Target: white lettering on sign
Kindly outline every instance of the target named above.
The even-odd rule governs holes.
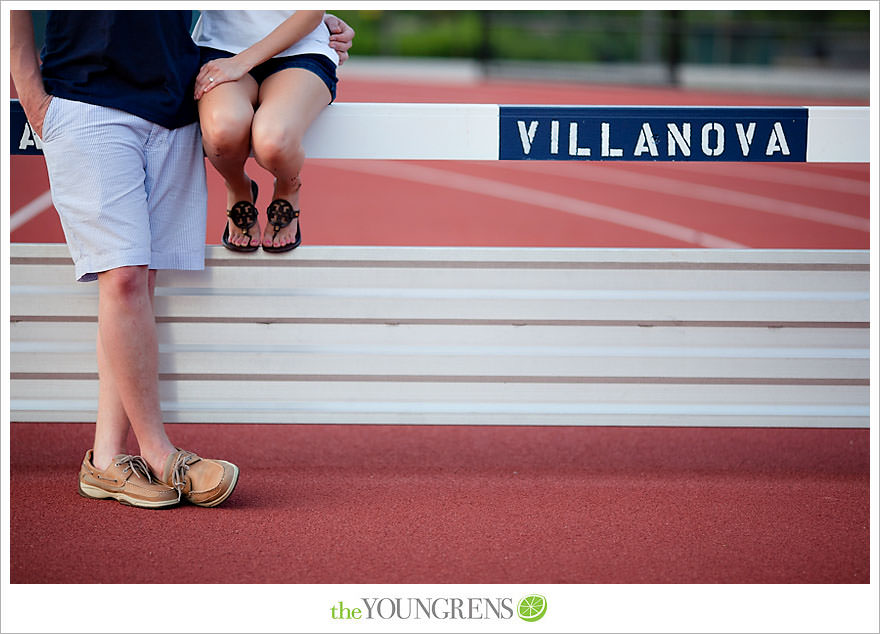
[[[646,151],[648,151],[652,157],[660,156],[659,154],[653,132],[648,122],[642,123],[642,125],[634,152],[634,156],[638,157]]]
[[[589,148],[582,148],[578,147],[578,122],[571,122],[569,125],[569,156],[590,156],[591,152]]]
[[[724,150],[724,128],[720,123],[715,122],[705,124],[701,131],[701,148],[705,156],[720,156]],[[715,146],[711,146],[711,133],[714,132],[716,136]]]
[[[755,122],[749,122],[747,129],[743,129],[743,123],[737,122],[735,126],[740,144],[741,150],[744,157],[748,157],[756,126]]]
[[[672,123],[667,124],[668,133],[667,138],[667,152],[668,156],[675,156],[676,152],[676,147],[680,148],[684,156],[690,156],[691,152],[690,148],[691,126],[689,122],[682,124],[681,131],[676,124]]]
[[[623,156],[623,150],[619,148],[610,148],[610,123],[606,122],[601,122],[601,131],[600,135],[601,139],[601,156],[606,157],[618,157]]]
[[[690,157],[697,147],[692,144],[692,122],[666,122],[666,156],[673,157],[680,155]],[[699,151],[706,157],[721,157],[725,154],[728,132],[733,133],[720,122],[709,122],[701,125]],[[642,122],[633,147],[632,157],[637,158],[647,154],[653,157],[659,157],[658,140],[662,139],[661,134],[656,134],[649,122]],[[591,157],[593,147],[581,146],[582,122],[568,120],[568,157]],[[779,153],[788,157],[791,153],[782,124],[777,120],[770,131],[765,151],[766,157]],[[524,156],[531,154],[539,130],[547,122],[517,120],[517,126]],[[599,144],[600,156],[604,158],[617,158],[625,156],[622,147],[614,147],[612,140],[612,122],[601,122],[599,128]],[[757,123],[753,122],[734,122],[733,126],[742,156],[748,157],[755,138]],[[549,155],[559,155],[561,120],[554,119],[549,121]],[[29,139],[30,130],[26,128],[21,147],[25,147],[25,135]],[[40,147],[39,139],[34,137],[36,144]]]
[[[780,122],[775,122],[769,138],[765,155],[770,156],[779,151],[784,155],[788,156],[790,153],[783,129]]]
[[[29,124],[25,122],[19,144],[19,150],[26,150],[28,147],[33,146],[38,150],[42,150],[43,145],[40,137],[35,134]]]
[[[528,130],[526,130],[525,123],[524,121],[517,121],[517,123],[524,154],[528,155],[531,150],[531,146],[534,140],[538,125],[538,121],[531,121]]]

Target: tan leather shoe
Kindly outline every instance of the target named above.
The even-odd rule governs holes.
[[[167,457],[160,481],[174,488],[188,501],[196,505],[207,507],[217,506],[228,498],[237,484],[239,470],[237,466],[227,461],[204,459],[192,452],[178,449]]]
[[[96,468],[93,463],[93,452],[90,448],[84,456],[79,475],[79,493],[84,497],[96,499],[115,499],[124,504],[144,508],[158,509],[176,505],[179,501],[179,495],[176,490],[153,479],[146,463],[140,456],[122,455],[115,456],[109,467],[102,471]]]

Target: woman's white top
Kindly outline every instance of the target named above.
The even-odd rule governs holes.
[[[235,54],[239,53],[265,37],[296,11],[280,10],[246,10],[242,11],[210,10],[201,12],[193,31],[192,37],[198,45],[223,50]],[[276,58],[309,53],[315,53],[327,56],[337,66],[339,62],[338,54],[329,45],[330,32],[323,20],[313,31],[291,46],[275,55]]]

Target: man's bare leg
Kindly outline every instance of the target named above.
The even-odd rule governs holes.
[[[161,472],[166,458],[175,448],[166,434],[160,407],[158,380],[158,345],[152,301],[155,275],[144,266],[116,268],[99,274],[98,342],[101,349],[98,354],[101,385],[99,396],[99,410],[95,439],[95,467],[104,469],[115,454],[124,453],[129,428],[133,429],[142,456],[155,472]]]
[[[99,390],[96,426],[93,447],[93,464],[100,469],[106,469],[114,456],[127,453],[128,438],[131,427],[130,422],[120,399],[114,376],[107,361],[99,328],[97,339],[97,362],[99,378]],[[156,280],[156,270],[149,270],[148,288],[152,307]]]

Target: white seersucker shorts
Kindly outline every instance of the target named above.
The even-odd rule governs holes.
[[[78,281],[94,281],[98,273],[119,267],[145,265],[152,269],[200,270],[204,268],[207,198],[206,176],[199,123],[175,129],[168,129],[120,110],[54,97],[49,104],[43,127],[43,150],[48,170],[53,203],[58,211]]]

